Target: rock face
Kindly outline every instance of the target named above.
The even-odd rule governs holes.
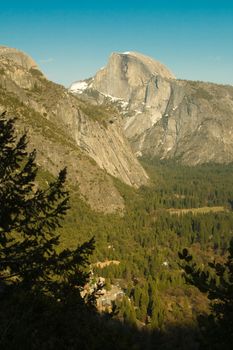
[[[158,156],[161,158],[175,158],[189,165],[193,165],[210,162],[223,163],[228,163],[233,161],[233,87],[206,83],[186,81],[176,81],[171,84],[171,94],[167,107],[160,120],[147,131],[143,134],[143,144],[141,144],[141,135],[134,135],[132,143],[134,150],[151,157]]]
[[[6,46],[0,46],[0,54],[1,60],[5,58],[10,60],[19,66],[26,69],[26,70],[30,70],[31,68],[36,69],[38,69],[37,65],[30,56],[26,55],[25,53],[18,50],[14,48],[4,47]]]
[[[123,133],[119,122],[110,120],[107,126],[97,122],[91,122],[80,112],[78,123],[77,120],[74,130],[74,137],[78,146],[87,154],[96,161],[99,167],[106,170],[110,174],[120,179],[125,183],[132,186],[137,187],[147,183],[147,176],[144,170],[138,162],[133,154],[132,150]]]
[[[151,78],[159,76],[166,79],[174,78],[174,76],[170,73],[166,67],[146,56],[136,53],[125,53],[123,54],[113,53],[110,57],[109,61],[106,67],[99,71],[96,75],[92,83],[92,88],[104,93],[102,94],[113,96],[117,98],[123,99],[129,103],[139,101],[146,99],[150,99],[150,91],[146,94],[148,84],[151,85]]]
[[[70,86],[72,91],[85,99],[90,99],[98,104],[107,103],[115,105],[122,113],[122,125],[124,132],[137,156],[143,156],[165,158],[174,158],[191,165],[208,162],[226,163],[233,161],[233,87],[207,83],[176,80],[173,74],[161,64],[149,58],[137,53],[128,52],[121,54],[112,54],[106,67],[97,72],[94,78],[82,82],[82,89],[75,89],[75,85]],[[75,83],[78,88],[80,83]]]
[[[121,119],[117,115],[117,109],[94,107],[88,102],[81,101],[61,86],[48,81],[39,70],[33,60],[26,55],[14,49],[0,47],[0,112],[4,110],[18,117],[18,127],[19,131],[27,130],[30,138],[30,148],[35,147],[38,152],[38,161],[40,166],[55,175],[64,165],[68,167],[69,178],[73,185],[78,185],[82,195],[94,209],[111,212],[124,208],[124,202],[115,186],[111,175],[132,186],[138,187],[148,181],[147,175],[133,153],[121,127]]]

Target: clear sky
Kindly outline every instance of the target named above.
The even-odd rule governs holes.
[[[105,65],[111,52],[137,51],[150,56],[163,63],[175,74],[177,78],[233,84],[233,0],[80,0],[29,0],[0,0],[0,44],[21,49],[33,57],[48,78],[63,85],[68,86],[74,81],[92,76],[100,68]]]

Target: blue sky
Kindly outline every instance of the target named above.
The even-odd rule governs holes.
[[[94,75],[97,70],[106,64],[111,52],[137,51],[150,56],[163,63],[175,74],[177,78],[233,84],[233,0],[147,0],[81,0],[43,0],[39,1],[13,0],[9,1],[0,0],[0,44],[21,49],[33,57],[48,78],[63,85],[68,86],[74,81]]]

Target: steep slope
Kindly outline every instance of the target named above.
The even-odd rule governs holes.
[[[182,81],[176,81],[171,84],[171,95],[167,107],[160,120],[149,130],[143,136],[143,145],[141,146],[141,137],[136,135],[132,135],[132,140],[133,148],[141,153],[151,157],[158,156],[161,158],[175,158],[187,164],[193,165],[210,162],[223,163],[229,163],[233,161],[233,87],[200,82]]]
[[[88,103],[81,101],[70,93],[64,88],[47,80],[39,70],[31,58],[16,50],[3,47],[0,51],[0,111],[6,110],[11,114],[18,116],[18,131],[27,130],[30,138],[30,148],[35,147],[38,151],[38,161],[43,168],[54,174],[62,167],[67,166],[70,180],[74,186],[78,186],[82,195],[94,209],[110,212],[120,210],[124,207],[124,202],[114,185],[111,175],[117,177],[124,182],[135,187],[147,183],[148,178],[145,172],[133,154],[127,140],[122,132],[118,118],[114,118],[115,110],[104,108],[94,108]]]
[[[94,78],[82,82],[81,86],[77,82],[71,86],[71,91],[84,99],[95,100],[97,104],[108,103],[117,106],[123,115],[122,124],[126,136],[130,142],[135,154],[139,156],[166,158],[174,158],[191,165],[208,162],[227,163],[233,161],[233,87],[207,83],[176,80],[173,74],[165,67],[159,63],[138,53],[127,52],[122,54],[112,54],[106,67],[97,72]]]

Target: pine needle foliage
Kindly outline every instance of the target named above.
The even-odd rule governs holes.
[[[199,318],[200,328],[202,332],[202,344],[204,349],[232,349],[233,335],[233,240],[232,238],[228,251],[228,256],[225,262],[226,263],[210,262],[207,267],[199,266],[197,264],[193,259],[192,254],[191,256],[186,248],[179,254],[179,258],[183,261],[182,266],[185,272],[185,276],[187,283],[194,285],[202,292],[207,293],[208,299],[210,300],[211,312],[208,316],[203,315]]]
[[[61,226],[69,206],[69,194],[65,187],[66,169],[61,170],[55,181],[49,183],[46,189],[40,189],[36,184],[36,177],[38,169],[36,162],[36,151],[27,152],[27,138],[26,134],[17,139],[15,131],[15,118],[8,118],[4,112],[0,117],[0,283],[6,287],[19,286],[33,293],[43,292],[60,300],[64,300],[72,293],[79,295],[81,290],[89,278],[88,262],[94,248],[94,238],[72,250],[68,249],[58,252],[59,238],[55,230]]]

